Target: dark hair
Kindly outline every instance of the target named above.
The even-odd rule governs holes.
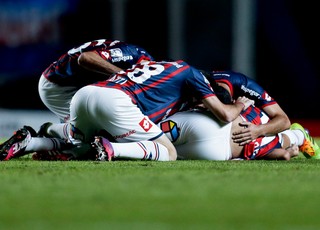
[[[233,100],[228,90],[227,90],[223,87],[219,85],[216,82],[212,87],[216,95],[222,103],[227,104],[233,104]]]
[[[200,70],[201,73],[206,77],[210,84],[216,95],[222,103],[227,104],[233,104],[233,100],[228,90],[227,90],[223,87],[217,84],[217,82],[211,77],[211,73],[208,71],[204,70]]]

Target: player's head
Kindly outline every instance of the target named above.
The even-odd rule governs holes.
[[[210,84],[216,95],[222,103],[227,104],[232,104],[233,102],[233,100],[228,90],[221,86],[211,77],[211,73],[207,71],[203,70],[200,70],[202,73],[208,80]]]
[[[228,90],[227,90],[223,87],[219,85],[216,82],[212,87],[216,95],[222,103],[227,104],[233,104],[233,101],[231,96]]]
[[[227,90],[223,87],[217,84],[215,88],[213,89],[220,101],[225,104],[233,104],[233,101],[230,94],[228,90]]]

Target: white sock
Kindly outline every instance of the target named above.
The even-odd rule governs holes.
[[[62,150],[62,148],[66,146],[66,143],[62,140],[58,138],[52,138],[36,137],[32,137],[30,141],[26,147],[25,152],[29,153],[39,151],[45,151],[58,150]]]
[[[134,159],[147,160],[164,161],[168,161],[169,159],[169,154],[167,148],[163,145],[159,143],[151,141],[139,141],[141,142],[121,143],[116,143],[112,142],[111,144],[114,150],[115,159],[116,158],[127,158]]]
[[[304,135],[302,131],[298,130],[286,130],[282,132],[280,132],[286,134],[289,138],[291,146],[293,144],[299,145],[297,146],[301,146],[303,144],[305,137],[304,139]]]
[[[48,127],[47,132],[47,133],[53,137],[56,137],[61,138],[67,140],[68,140],[69,128],[69,123],[54,123]]]

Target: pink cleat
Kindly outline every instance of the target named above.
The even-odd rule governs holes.
[[[97,152],[96,159],[98,161],[107,161],[105,160],[111,161],[114,156],[114,151],[112,146],[108,139],[104,138],[100,136],[96,136],[94,142],[91,143],[93,148],[95,148]]]

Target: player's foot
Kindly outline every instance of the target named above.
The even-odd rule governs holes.
[[[299,148],[299,152],[300,150],[306,158],[309,158],[320,159],[320,149],[318,145],[305,129],[299,124],[297,123],[293,123],[290,128],[292,130],[300,130],[303,134],[305,138],[304,142],[303,143]]]
[[[37,137],[51,137],[47,132],[49,126],[53,125],[52,124],[51,122],[47,122],[43,124],[42,124],[40,128],[37,133]]]
[[[99,161],[107,161],[105,160],[111,161],[114,156],[114,152],[113,148],[111,144],[107,139],[100,136],[96,136],[94,142],[91,143],[93,148],[95,148],[97,152],[96,160]]]
[[[19,157],[25,154],[25,150],[32,137],[36,136],[36,133],[31,126],[25,126],[24,127],[16,131],[13,136],[6,141],[0,145],[0,160],[5,160],[5,161],[10,159]]]
[[[44,161],[68,161],[73,160],[73,156],[69,154],[60,153],[52,151],[41,151],[33,153],[32,158],[33,160]]]

